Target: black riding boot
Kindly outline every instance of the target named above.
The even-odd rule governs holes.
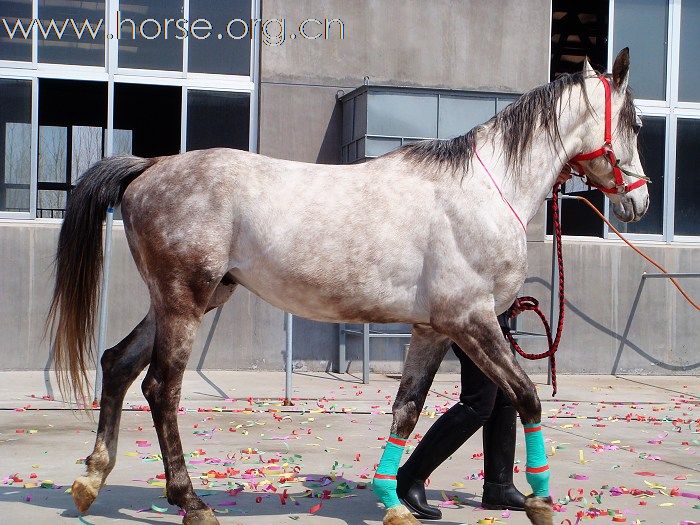
[[[428,504],[426,499],[424,482],[436,468],[455,452],[482,426],[484,419],[469,406],[458,403],[441,416],[430,428],[404,465],[397,472],[397,493],[399,498],[409,510],[424,519],[440,519],[443,515],[439,509]]]
[[[482,507],[494,510],[524,510],[525,496],[513,485],[513,468],[516,439],[516,411],[505,398],[500,390],[492,415],[483,427],[484,463],[485,480],[482,501]]]

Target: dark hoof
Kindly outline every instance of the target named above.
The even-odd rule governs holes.
[[[553,502],[551,497],[544,498],[532,496],[526,497],[525,506],[525,511],[527,516],[533,525],[553,525],[553,511],[552,506]]]

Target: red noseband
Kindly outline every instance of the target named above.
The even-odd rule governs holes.
[[[586,169],[579,162],[594,159],[598,157],[605,157],[611,165],[614,177],[615,184],[615,188],[607,188],[597,184],[588,180],[588,184],[607,194],[624,194],[646,184],[645,179],[640,179],[630,184],[625,184],[622,172],[618,164],[618,160],[612,148],[612,135],[611,131],[612,123],[612,100],[610,83],[604,75],[599,76],[605,90],[605,134],[603,146],[593,151],[578,154],[569,161],[577,170],[580,176],[585,176]]]

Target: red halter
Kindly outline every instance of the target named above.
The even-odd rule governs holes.
[[[580,176],[585,177],[586,170],[579,162],[584,161],[591,160],[598,157],[605,157],[611,165],[614,177],[615,184],[615,188],[607,188],[588,180],[587,183],[605,193],[610,194],[624,194],[646,184],[645,179],[640,179],[630,184],[625,184],[621,169],[618,165],[618,160],[612,148],[612,136],[611,132],[612,120],[612,110],[611,89],[609,81],[603,74],[599,78],[603,84],[605,91],[605,134],[603,146],[598,149],[585,153],[581,153],[573,157],[568,164],[573,164]]]

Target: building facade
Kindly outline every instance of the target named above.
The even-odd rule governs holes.
[[[582,50],[604,69],[622,46],[632,48],[632,83],[644,121],[645,170],[651,177],[652,210],[642,221],[624,228],[634,241],[673,272],[700,270],[700,146],[700,6],[689,0],[615,0],[592,2],[584,9],[562,0],[435,0],[168,0],[109,0],[101,2],[42,0],[0,0],[0,211],[0,350],[4,369],[41,369],[50,365],[50,350],[41,335],[52,288],[51,262],[67,197],[78,176],[99,157],[127,153],[149,157],[218,146],[248,149],[274,157],[318,163],[359,162],[414,139],[454,136],[485,120],[523,92],[548,81],[554,73],[580,68]],[[650,280],[640,292],[641,274],[652,269],[615,238],[591,213],[567,202],[563,208],[568,309],[566,330],[559,357],[560,371],[576,373],[693,374],[700,365],[700,346],[694,340],[698,316],[663,279]],[[224,307],[206,315],[189,362],[192,368],[229,369],[283,369],[285,348],[284,313],[240,289]],[[108,345],[117,343],[148,310],[148,296],[127,248],[122,225],[116,220],[109,295]],[[294,318],[294,356],[296,369],[336,369],[338,349],[338,326]],[[528,229],[530,275],[523,292],[540,298],[547,309],[551,282],[551,238],[544,209]],[[374,371],[400,372],[405,340],[373,340],[370,357]],[[350,370],[358,369],[359,345],[349,345]],[[700,296],[700,281],[687,279],[688,291]],[[541,351],[542,339],[527,340],[527,349]],[[531,320],[523,320],[524,330],[540,331]],[[607,215],[607,203],[596,194],[597,203]],[[526,364],[530,370],[543,370],[544,363]]]

